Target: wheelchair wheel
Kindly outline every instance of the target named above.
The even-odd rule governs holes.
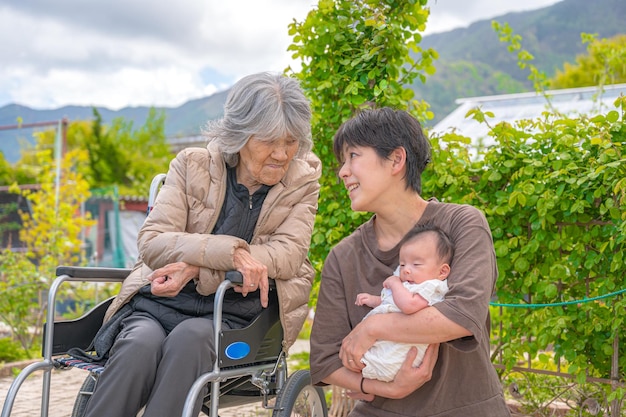
[[[283,388],[277,397],[273,417],[286,417],[290,416],[299,417],[327,417],[327,407],[324,392],[320,387],[312,386],[309,370],[299,370],[290,375]]]
[[[95,388],[97,378],[91,374],[87,376],[87,377],[83,383],[76,398],[72,412],[71,417],[83,417],[86,411],[87,405]]]

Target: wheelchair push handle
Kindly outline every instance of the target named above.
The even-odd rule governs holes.
[[[241,272],[236,270],[230,270],[225,272],[225,280],[231,281],[230,282],[234,285],[243,285],[243,276]],[[273,291],[276,287],[275,280],[271,278],[269,280],[269,289]]]
[[[243,285],[243,275],[240,271],[234,270],[230,270],[225,273],[225,279],[236,285]]]

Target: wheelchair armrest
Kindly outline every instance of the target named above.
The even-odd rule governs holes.
[[[56,275],[59,276],[66,275],[73,278],[78,278],[83,281],[112,281],[110,282],[122,281],[130,274],[131,270],[126,268],[113,268],[91,267],[63,266],[59,266],[56,270]]]
[[[107,300],[100,304],[83,316],[74,320],[55,322],[55,315],[56,297],[60,287],[65,282],[122,282],[130,274],[131,270],[123,268],[111,268],[64,266],[59,266],[56,270],[57,277],[52,284],[48,294],[48,309],[46,321],[44,325],[44,342],[42,346],[44,358],[48,358],[52,355],[63,354],[71,347],[78,347],[82,349],[86,349],[101,326],[105,313],[112,299]]]

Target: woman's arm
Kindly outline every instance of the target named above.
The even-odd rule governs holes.
[[[378,340],[391,340],[402,343],[421,344],[434,344],[472,335],[469,331],[450,320],[433,307],[429,307],[411,315],[400,313],[393,313],[373,315],[357,325],[343,340],[339,355],[342,361],[343,366],[353,371],[360,371],[364,366],[360,361],[367,350]]]
[[[360,371],[353,371],[346,368],[341,368],[329,375],[324,381],[326,383],[340,386],[348,390],[348,395],[353,398],[362,399],[371,401],[374,395],[394,399],[399,399],[405,397],[419,388],[431,379],[433,369],[438,357],[438,344],[428,346],[420,367],[413,367],[412,365],[417,355],[417,349],[412,347],[393,381],[387,382],[371,379],[363,379],[362,375]]]
[[[151,283],[151,291],[153,295],[164,297],[173,297],[177,295],[189,281],[199,276],[200,268],[194,265],[187,264],[186,262],[175,262],[153,271],[148,277]],[[234,291],[241,293],[244,297],[250,292],[260,289],[260,299],[262,307],[267,307],[269,300],[269,283],[267,273],[267,267],[252,258],[248,252],[238,248],[235,257],[235,266],[237,270],[242,272],[244,279],[242,285],[234,287]]]
[[[216,222],[220,205],[214,202],[212,207],[206,207],[202,199],[219,195],[218,189],[222,187],[222,197],[227,185],[220,183],[221,179],[212,180],[208,169],[202,166],[210,164],[210,158],[206,151],[200,152],[196,150],[183,150],[171,161],[164,185],[159,192],[156,205],[145,221],[138,235],[138,247],[143,261],[152,269],[157,269],[176,262],[183,262],[203,268],[222,271],[233,269],[233,256],[236,249],[241,248],[248,250],[248,244],[242,239],[233,236],[209,234],[211,223]],[[206,188],[197,187],[196,182],[207,183]]]
[[[259,221],[263,218],[263,227],[273,230],[271,234],[264,233],[254,240],[250,246],[250,254],[268,267],[268,275],[275,279],[289,279],[297,275],[308,254],[318,205],[319,187],[317,173],[309,176],[306,182],[291,190],[286,190],[284,195],[276,205],[271,202],[264,206]],[[271,190],[266,201],[273,197],[275,190]]]

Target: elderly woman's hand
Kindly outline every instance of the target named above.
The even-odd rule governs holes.
[[[257,287],[260,291],[260,300],[263,307],[267,307],[269,295],[269,283],[266,264],[265,265],[253,258],[249,252],[243,249],[236,249],[234,255],[233,261],[236,269],[243,274],[243,285],[234,288],[235,291],[245,296],[250,292],[256,291]]]
[[[155,270],[147,277],[151,282],[151,291],[153,295],[164,297],[175,297],[189,281],[199,275],[199,267],[187,264],[186,262],[175,262]]]

